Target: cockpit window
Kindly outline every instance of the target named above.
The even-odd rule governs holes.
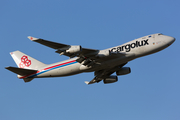
[[[159,33],[158,35],[164,35],[160,33]]]

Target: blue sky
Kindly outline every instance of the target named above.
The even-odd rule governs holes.
[[[74,119],[83,120],[121,120],[176,120],[180,120],[180,85],[179,72],[180,60],[179,53],[180,49],[179,45],[180,31],[180,17],[179,13],[180,9],[178,0],[153,0],[149,1],[141,0],[90,0],[33,0],[29,1],[21,0],[11,0],[7,1],[1,1],[0,13],[1,17],[0,22],[1,51],[0,68],[1,72],[0,89],[0,119],[5,120],[38,120],[40,119],[47,120],[51,119],[56,120],[70,120]],[[33,42],[27,39],[29,35],[57,42],[74,45],[80,45],[87,48],[103,49],[119,45],[136,38],[155,33],[162,33],[176,38],[176,42],[163,51],[129,62],[126,66],[131,67],[132,73],[125,76],[119,76],[119,81],[116,83],[105,85],[102,83],[87,86],[83,81],[89,81],[93,79],[94,73],[85,73],[68,77],[34,79],[32,82],[26,83],[16,77],[16,75],[5,69],[6,66],[16,66],[9,53],[16,50],[19,50],[47,64],[57,62],[68,58],[64,56],[60,56],[52,49]]]

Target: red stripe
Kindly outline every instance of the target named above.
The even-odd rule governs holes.
[[[73,61],[69,61],[64,63],[59,64],[46,68],[43,69],[36,72],[32,74],[21,77],[19,79],[25,78],[32,75],[36,74],[42,71],[50,69],[56,67],[70,63],[77,61],[75,60],[71,60]]]
[[[71,61],[70,61],[56,65],[43,69],[44,70],[50,69],[55,67],[59,66],[70,63],[77,61],[75,60]],[[41,71],[42,71],[42,70],[41,69]]]

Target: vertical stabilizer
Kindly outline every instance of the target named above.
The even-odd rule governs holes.
[[[21,68],[32,69],[37,70],[41,67],[45,66],[46,64],[43,63],[25,54],[19,51],[15,51],[10,53],[15,62],[19,68]]]

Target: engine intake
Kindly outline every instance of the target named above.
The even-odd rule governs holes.
[[[104,81],[104,85],[105,84],[113,83],[118,81],[118,77],[114,75],[112,75],[108,77],[103,80]]]
[[[131,71],[130,67],[124,67],[119,70],[115,72],[117,73],[115,74],[120,75],[125,75],[131,73]]]

